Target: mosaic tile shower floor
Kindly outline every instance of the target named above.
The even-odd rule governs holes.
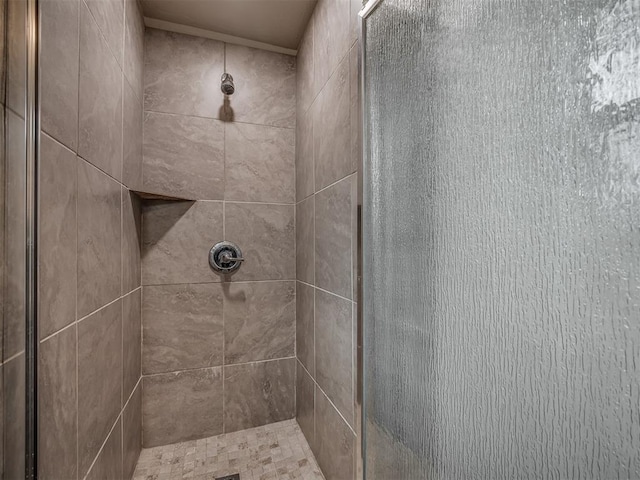
[[[295,419],[259,427],[197,440],[150,448],[142,450],[134,475],[133,480],[175,480],[180,479],[211,480],[236,473],[240,473],[240,480],[288,480],[292,479],[315,480],[325,480],[312,453]]]

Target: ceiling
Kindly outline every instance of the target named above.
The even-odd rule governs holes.
[[[297,49],[317,0],[141,0],[145,17],[188,26],[237,37],[291,50]]]

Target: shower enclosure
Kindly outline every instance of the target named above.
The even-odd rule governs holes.
[[[368,479],[640,478],[640,3],[635,0],[542,1],[472,0],[384,0],[370,4],[362,14],[364,118],[363,284],[365,473]]]

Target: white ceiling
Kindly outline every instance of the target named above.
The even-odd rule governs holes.
[[[296,50],[317,0],[141,0],[145,17],[188,26],[288,49]]]

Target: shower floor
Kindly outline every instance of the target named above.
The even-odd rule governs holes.
[[[239,473],[239,480],[287,480],[291,479],[320,480],[324,479],[310,448],[295,419],[236,432],[201,439],[145,449],[141,452],[133,479],[138,480],[175,480],[179,479],[210,480]]]

